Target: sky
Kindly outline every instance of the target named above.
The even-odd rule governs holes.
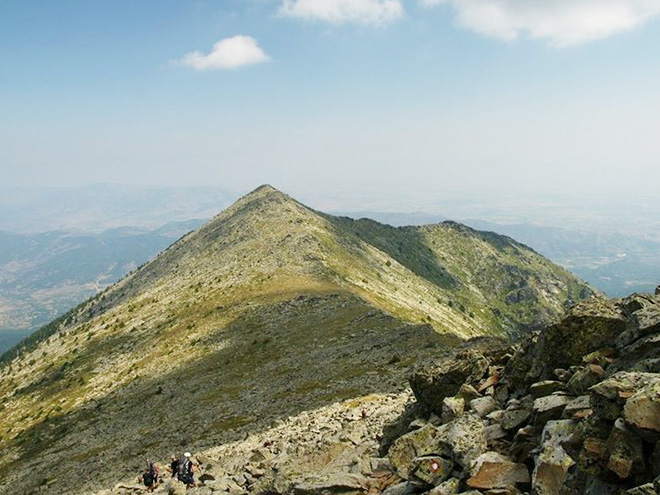
[[[656,197],[660,183],[660,0],[199,0],[95,0],[0,0],[0,186],[75,186],[97,183],[212,186],[244,191],[268,182],[293,194],[331,196],[362,194],[396,199],[461,191],[536,194]]]

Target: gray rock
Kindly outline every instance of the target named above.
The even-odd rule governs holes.
[[[642,441],[639,437],[629,430],[621,419],[617,419],[608,440],[608,448],[609,456],[607,464],[607,468],[614,473],[621,479],[628,479],[632,475],[638,473],[642,473],[646,471]]]
[[[460,485],[460,480],[456,478],[452,478],[445,481],[428,492],[428,495],[456,495],[459,493]]]
[[[546,328],[539,336],[537,347],[539,365],[548,367],[550,370],[580,363],[583,356],[612,344],[619,335],[626,329],[627,319],[616,302],[598,298],[591,298],[576,305],[570,309],[566,317],[560,322]]]
[[[410,385],[418,401],[424,404],[436,413],[442,413],[443,402],[445,398],[455,396],[463,384],[470,380],[477,380],[487,372],[490,361],[479,352],[474,350],[467,350],[464,356],[455,356],[449,357],[434,365],[421,368],[415,371],[410,379]]]
[[[573,418],[576,413],[587,410],[590,410],[590,395],[583,395],[570,400],[563,411],[562,418],[567,419]]]
[[[344,473],[334,473],[326,476],[320,475],[302,480],[294,481],[291,488],[292,495],[324,495],[336,493],[341,493],[345,494],[352,493],[363,493],[367,484],[365,478],[359,475]]]
[[[600,366],[594,365],[590,365],[583,368],[578,368],[569,380],[567,384],[567,391],[573,395],[582,395],[587,394],[590,388],[603,380],[605,376],[605,372]]]
[[[417,485],[407,481],[406,481],[393,485],[387,488],[383,493],[383,495],[409,495],[418,492],[418,487]]]
[[[660,381],[656,381],[645,386],[635,392],[626,402],[624,408],[624,417],[627,423],[641,430],[650,430],[654,432],[660,432]],[[660,380],[660,374],[656,378]]]
[[[570,401],[569,397],[562,395],[548,395],[550,396],[541,397],[535,400],[533,406],[533,410],[535,414],[536,424],[545,424],[547,421],[561,418],[563,412],[566,406]]]
[[[507,437],[507,431],[502,428],[500,424],[494,424],[489,426],[485,428],[486,437],[488,444],[491,445],[494,441]]]
[[[622,349],[641,337],[653,333],[660,332],[660,304],[656,304],[652,306],[647,306],[634,313],[630,319],[626,331],[619,336],[616,341],[616,348]]]
[[[535,383],[530,386],[530,393],[534,399],[546,396],[558,391],[562,391],[566,390],[566,384],[560,381],[548,380]]]
[[[400,477],[407,480],[412,474],[415,468],[414,459],[418,457],[437,455],[449,455],[451,451],[443,441],[445,437],[440,435],[440,429],[430,424],[424,427],[402,436],[395,441],[389,449],[388,456],[392,465]]]
[[[495,399],[489,396],[478,398],[470,401],[470,409],[476,413],[482,418],[494,411],[497,405]]]
[[[475,459],[485,451],[487,447],[487,443],[484,423],[478,416],[472,413],[467,413],[448,424],[442,425],[438,430],[438,437],[445,446],[450,449],[455,461],[466,469],[470,468]]]
[[[465,409],[465,400],[460,397],[447,397],[443,399],[442,408],[442,412],[441,417],[443,423],[448,423],[452,421],[456,418],[464,413]]]
[[[531,412],[526,409],[515,409],[511,410],[507,410],[503,413],[500,424],[506,430],[515,430],[527,423],[531,416]]]

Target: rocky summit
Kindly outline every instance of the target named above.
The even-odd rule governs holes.
[[[597,298],[578,306],[560,323],[566,309],[596,293],[564,270],[511,239],[449,222],[431,226],[395,228],[365,219],[356,221],[317,212],[265,185],[246,196],[198,230],[186,236],[127,277],[34,334],[0,358],[0,494],[72,494],[140,492],[137,480],[147,456],[164,466],[171,455],[191,450],[199,465],[199,485],[188,493],[248,493],[413,492],[456,493],[460,490],[526,490],[557,474],[579,487],[594,481],[627,487],[649,479],[656,420],[645,413],[655,401],[655,298],[642,296],[618,303]],[[578,431],[561,421],[590,425],[583,443],[598,451],[593,474],[574,474],[581,457],[559,440]],[[158,493],[180,493],[184,486],[167,478]],[[408,370],[430,360],[434,364],[418,369],[407,386]],[[522,336],[524,344],[512,346],[507,339]],[[558,449],[542,454],[553,441]],[[548,327],[532,339],[530,331]],[[550,459],[539,468],[535,458]],[[559,420],[558,430],[545,430]]]

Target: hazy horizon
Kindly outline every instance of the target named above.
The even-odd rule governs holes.
[[[225,2],[93,2],[2,2],[1,6],[0,95],[4,109],[0,132],[2,185],[8,186],[78,186],[94,183],[155,184],[161,186],[213,186],[239,192],[268,182],[303,199],[320,198],[322,203],[334,204],[338,196],[357,198],[397,197],[414,209],[414,195],[436,198],[457,191],[519,195],[623,196],[654,195],[660,183],[660,97],[660,62],[650,48],[660,44],[660,9],[655,3],[621,0],[606,2],[541,0],[532,5],[515,0],[484,0],[478,4],[462,0],[229,0]]]

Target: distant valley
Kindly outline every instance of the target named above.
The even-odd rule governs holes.
[[[116,281],[148,260],[182,236],[202,224],[201,220],[192,220],[185,222],[173,222],[153,230],[133,228],[112,229],[99,233],[74,233],[58,231],[34,234],[19,234],[0,231],[0,353],[25,336]]]

